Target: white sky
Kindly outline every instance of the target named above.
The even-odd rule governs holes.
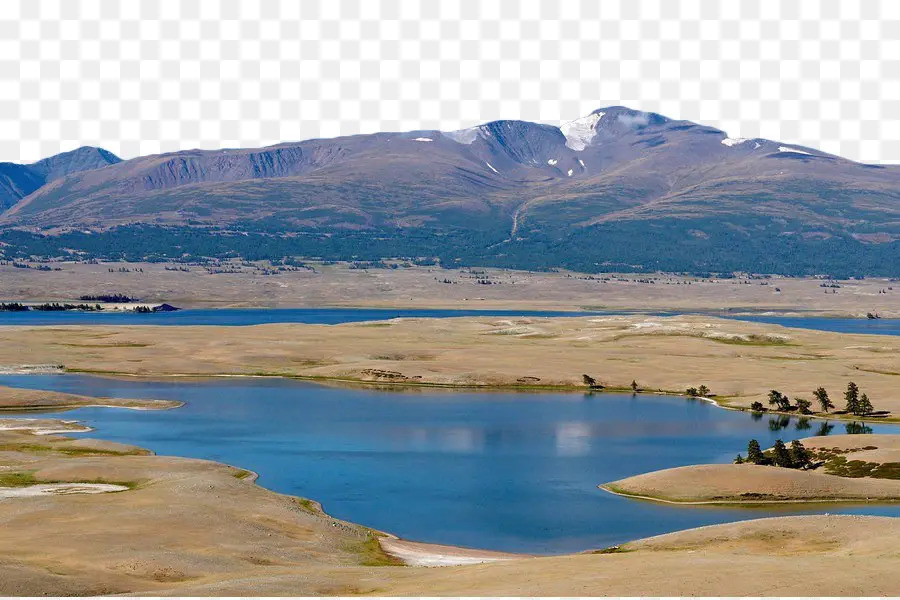
[[[3,0],[0,18],[0,160],[30,161],[81,145],[100,145],[124,157],[190,148],[247,147],[305,138],[390,130],[455,129],[498,118],[523,119],[559,124],[603,106],[620,104],[719,127],[734,137],[763,137],[817,148],[867,162],[900,162],[900,1],[721,2],[717,0],[570,0],[566,2],[446,0],[427,2],[396,0],[220,0],[142,0]]]

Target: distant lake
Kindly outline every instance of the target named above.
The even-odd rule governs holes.
[[[765,516],[827,512],[900,516],[900,506],[843,506],[740,508],[670,506],[621,498],[597,489],[598,484],[653,470],[690,464],[729,462],[754,437],[766,448],[780,438],[786,441],[829,431],[844,434],[845,424],[727,411],[686,398],[628,394],[494,393],[428,390],[400,391],[329,387],[283,379],[224,379],[161,381],[119,380],[77,375],[0,376],[0,384],[97,396],[175,399],[188,402],[184,408],[158,412],[86,407],[64,414],[98,428],[86,436],[136,444],[162,454],[212,459],[259,472],[259,484],[277,491],[320,500],[329,514],[415,540],[509,551],[558,553],[605,547],[633,539],[693,527]],[[871,425],[876,433],[898,433],[891,425]]]
[[[496,317],[568,317],[627,314],[623,312],[605,311],[531,311],[509,310],[342,308],[286,308],[282,309],[192,309],[163,313],[140,314],[129,312],[81,312],[77,311],[55,312],[32,311],[24,312],[0,312],[0,325],[149,325],[182,326],[206,325],[223,326],[245,326],[275,323],[333,324],[391,319],[400,317],[415,318],[439,318],[477,316]],[[738,320],[777,324],[785,326],[846,333],[862,333],[888,335],[900,335],[900,319],[862,319],[811,317],[737,316],[710,314]],[[673,316],[678,313],[659,312],[651,314],[658,316]]]
[[[176,311],[144,314],[116,311],[87,312],[77,311],[48,311],[0,312],[0,325],[146,325],[183,326],[209,325],[220,326],[244,326],[277,323],[335,324],[389,319],[403,317],[436,318],[474,316],[507,317],[521,316],[528,317],[572,317],[604,314],[599,312],[489,310],[345,308],[286,308],[282,309],[189,309]]]

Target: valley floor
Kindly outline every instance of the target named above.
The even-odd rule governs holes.
[[[77,302],[80,296],[117,293],[136,297],[147,303],[167,303],[181,307],[360,307],[543,310],[580,310],[702,312],[718,311],[865,317],[868,312],[887,317],[900,317],[900,286],[885,278],[834,282],[819,279],[763,278],[709,279],[659,274],[587,275],[566,272],[540,273],[491,269],[444,269],[432,267],[364,269],[342,264],[311,264],[314,269],[298,268],[279,272],[266,264],[244,265],[236,262],[212,266],[127,263],[51,263],[58,271],[19,268],[0,264],[0,301]]]

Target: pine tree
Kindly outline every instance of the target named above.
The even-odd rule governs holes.
[[[856,415],[859,414],[859,390],[857,385],[851,381],[848,385],[845,395],[846,406],[845,408],[846,412]]]
[[[765,459],[758,441],[754,439],[751,439],[748,444],[747,461],[757,465],[765,463]]]
[[[744,464],[745,461],[741,454],[738,454],[735,458],[733,462],[735,464]]]
[[[794,440],[791,442],[790,457],[794,468],[805,468],[810,464],[811,460],[810,453],[802,444],[799,440]]]
[[[790,452],[787,449],[783,441],[779,439],[775,443],[773,447],[773,458],[775,466],[782,467],[791,468],[793,465]]]
[[[816,399],[819,403],[823,411],[827,413],[830,409],[834,408],[834,405],[830,399],[827,392],[824,387],[818,387],[813,393]]]
[[[858,412],[859,415],[864,416],[870,415],[873,411],[873,407],[867,395],[868,394],[863,393],[859,399]]]

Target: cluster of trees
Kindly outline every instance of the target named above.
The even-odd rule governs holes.
[[[9,303],[0,303],[0,311],[7,312],[21,312],[28,311],[29,307],[21,303],[15,302]]]
[[[87,295],[82,295],[79,299],[86,302],[95,302],[118,303],[130,303],[138,300],[123,294],[115,293],[113,294]]]
[[[709,388],[705,385],[701,385],[698,387],[691,387],[687,388],[685,392],[688,396],[693,397],[704,397],[709,396],[711,392]]]
[[[763,452],[757,440],[751,439],[748,444],[747,457],[745,458],[739,454],[734,460],[735,464],[750,463],[760,465],[774,465],[779,467],[799,469],[808,469],[812,464],[812,456],[799,440],[793,440],[789,449],[781,439],[777,440],[769,453]]]
[[[866,393],[861,393],[856,383],[850,381],[844,396],[846,405],[845,412],[856,416],[869,416],[875,411],[871,402]],[[790,398],[777,390],[771,390],[768,395],[768,404],[779,411],[786,412],[795,411],[805,415],[812,414],[811,408],[812,402],[803,398],[794,398],[795,404],[791,404]],[[812,393],[822,411],[827,413],[835,407],[825,387],[819,387]],[[756,401],[751,404],[751,410],[755,412],[762,412],[766,410],[761,402]]]
[[[416,228],[343,229],[337,236],[334,229],[294,226],[289,214],[235,224],[228,228],[127,225],[94,232],[72,231],[51,235],[12,229],[0,231],[0,250],[7,259],[26,260],[33,256],[45,257],[78,256],[85,260],[98,259],[167,261],[193,257],[243,258],[249,260],[277,260],[285,256],[332,260],[365,261],[410,257],[449,267],[488,266],[538,270],[562,268],[585,273],[612,272],[684,272],[697,273],[746,271],[798,276],[827,273],[836,278],[858,275],[900,276],[900,264],[895,259],[900,248],[900,240],[882,244],[866,244],[848,235],[836,234],[823,239],[783,233],[809,231],[807,223],[777,221],[767,217],[735,217],[733,229],[708,218],[619,221],[575,229],[563,221],[551,226],[524,224],[523,239],[508,241],[506,218],[488,218]],[[684,236],[684,230],[711,231],[707,237]],[[753,230],[758,233],[748,238],[743,232]]]
[[[102,311],[103,309],[99,304],[80,304],[60,303],[54,302],[52,303],[46,303],[32,306],[31,309],[38,311],[70,311],[74,310],[91,312],[96,311]]]

